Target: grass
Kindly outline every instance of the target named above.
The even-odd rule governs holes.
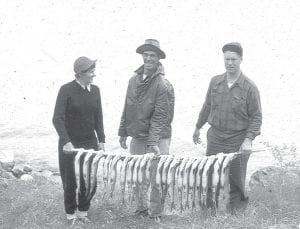
[[[122,206],[118,200],[103,202],[101,198],[100,188],[92,201],[92,205],[89,212],[92,223],[84,225],[79,223],[76,228],[161,228],[208,228],[210,229],[225,228],[298,228],[300,221],[300,202],[294,202],[282,196],[276,196],[282,198],[267,198],[268,192],[258,194],[250,191],[250,196],[251,200],[248,207],[245,212],[234,215],[229,215],[225,213],[219,213],[214,217],[199,211],[187,211],[180,214],[176,213],[172,214],[167,213],[163,218],[161,223],[156,223],[151,220],[146,218],[132,216],[133,206]],[[63,194],[61,184],[46,179],[38,175],[32,182],[26,182],[19,180],[8,180],[8,188],[0,188],[0,228],[20,228],[24,229],[47,228],[70,228],[65,219],[63,208]],[[165,207],[168,208],[168,202]],[[273,195],[281,195],[277,193]]]
[[[249,205],[244,212],[240,212],[235,215],[230,215],[223,212],[218,212],[214,217],[206,212],[186,210],[182,213],[176,212],[169,213],[169,203],[167,198],[165,208],[165,215],[160,223],[156,223],[147,218],[133,216],[134,206],[120,204],[120,193],[116,190],[116,197],[112,200],[102,201],[101,187],[99,187],[92,201],[89,215],[92,222],[87,224],[76,224],[75,228],[85,228],[89,229],[106,228],[149,228],[154,229],[175,228],[192,229],[196,228],[221,229],[247,228],[252,229],[285,229],[300,228],[300,173],[298,160],[286,160],[287,157],[294,157],[296,150],[294,147],[284,147],[271,147],[272,154],[280,167],[278,174],[274,175],[271,183],[266,183],[266,186],[253,188],[248,192],[250,199]],[[66,221],[64,212],[63,201],[63,192],[61,184],[54,179],[46,179],[45,177],[34,175],[34,180],[29,182],[22,181],[17,179],[13,180],[7,180],[8,186],[6,187],[0,185],[0,228],[6,229],[15,228],[25,229],[46,228],[71,228]],[[289,171],[293,171],[292,175],[287,175]]]

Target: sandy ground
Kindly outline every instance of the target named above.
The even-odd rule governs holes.
[[[49,166],[57,169],[57,136],[51,121],[57,92],[62,84],[73,80],[72,64],[78,56],[85,55],[98,60],[95,82],[101,89],[103,102],[105,129],[107,138],[106,149],[119,152],[117,132],[128,80],[134,70],[142,63],[142,58],[134,50],[148,38],[157,38],[168,57],[162,62],[166,70],[166,77],[173,83],[176,95],[175,116],[173,127],[172,153],[177,154],[185,153],[192,155],[203,154],[205,146],[194,146],[191,137],[198,114],[203,102],[210,78],[224,71],[221,48],[223,44],[232,41],[240,41],[244,48],[244,60],[242,64],[243,72],[255,82],[260,90],[263,112],[263,120],[262,135],[256,139],[254,148],[264,148],[263,142],[268,142],[274,145],[293,144],[299,147],[300,108],[299,49],[298,35],[300,26],[299,14],[300,6],[299,1],[262,0],[258,2],[249,0],[239,2],[232,0],[226,2],[207,0],[200,2],[196,0],[188,1],[132,1],[114,0],[92,1],[76,0],[71,3],[54,0],[43,2],[14,0],[5,2],[0,9],[0,31],[1,47],[0,58],[2,69],[1,73],[0,120],[0,151],[13,155],[21,160],[26,160],[38,167],[44,168]],[[249,174],[259,168],[273,163],[269,151],[253,154],[249,162]],[[204,142],[206,133],[204,129],[201,135]]]

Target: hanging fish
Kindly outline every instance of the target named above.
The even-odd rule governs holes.
[[[218,199],[220,187],[220,182],[221,170],[223,162],[223,161],[225,158],[225,154],[223,153],[218,153],[216,156],[216,161],[214,164],[214,169],[212,179],[212,184],[213,202],[215,207],[218,207]]]
[[[174,200],[175,194],[175,183],[176,171],[180,164],[182,160],[180,157],[175,157],[170,165],[169,172],[168,170],[167,185],[167,190],[169,190],[171,202],[170,208],[172,212],[173,209],[175,209],[175,204]]]
[[[91,165],[93,158],[96,154],[95,155],[94,150],[88,150],[88,151],[84,159],[83,166],[83,175],[85,187],[85,196],[87,197],[89,192],[90,186],[90,177]]]
[[[133,190],[133,174],[136,161],[140,158],[140,155],[133,155],[133,159],[129,162],[128,171],[127,183],[129,192],[130,192],[129,195],[129,199],[130,203],[132,203],[134,195]]]
[[[202,204],[202,192],[203,194],[202,185],[202,177],[205,166],[207,162],[208,158],[207,156],[203,156],[203,157],[199,165],[198,166],[198,170],[196,174],[196,188],[195,193],[197,190],[199,207],[201,208]]]
[[[140,165],[145,156],[143,155],[139,155],[139,157],[135,164],[133,172],[133,186],[136,187],[137,187],[138,183],[138,179],[140,167]]]
[[[226,154],[226,156],[223,162],[220,179],[220,190],[222,201],[224,202],[228,201],[229,197],[230,185],[230,164],[235,155],[235,153],[228,153],[230,154]]]
[[[97,188],[97,172],[100,159],[103,157],[103,151],[99,151],[93,159],[93,161],[91,167],[91,173],[90,191],[87,197],[87,200],[91,200],[95,193]]]
[[[133,157],[130,155],[128,155],[128,157],[127,155],[123,161],[121,169],[121,175],[120,182],[121,190],[122,202],[124,205],[125,201],[125,193],[126,181],[127,169],[129,162]]]
[[[184,173],[186,164],[189,160],[189,158],[187,157],[185,158],[184,158],[180,165],[178,173],[178,193],[180,205],[180,207],[181,213],[184,209],[183,208],[183,185]]]
[[[185,169],[183,183],[183,187],[185,190],[186,197],[185,198],[185,208],[189,208],[189,200],[190,188],[189,181],[191,169],[193,164],[196,159],[192,157],[191,157],[187,163]]]
[[[81,191],[81,184],[80,180],[82,179],[80,171],[82,158],[84,157],[85,153],[83,148],[80,148],[77,153],[74,159],[74,166],[76,179],[77,191],[80,195]]]
[[[103,153],[103,157],[101,157],[98,165],[97,177],[99,178],[97,183],[101,186],[101,190],[105,189],[104,188],[103,172],[104,170],[104,163],[107,156],[108,155]]]
[[[152,164],[152,160],[156,157],[154,153],[150,153],[149,156],[149,158],[146,164],[145,175],[145,185],[148,187],[150,184],[150,169]]]
[[[216,156],[214,155],[212,155],[208,157],[208,161],[206,163],[202,176],[202,203],[205,207],[209,203],[207,202],[211,200],[210,191],[212,179],[213,166],[216,160]]]
[[[148,159],[149,161],[150,155],[151,154],[147,153],[143,156],[143,159],[141,160],[137,176],[138,180],[137,183],[138,181],[138,185],[141,185],[139,186],[143,185],[143,181],[145,180],[145,172]]]
[[[167,193],[167,186],[168,188],[167,183],[168,173],[170,165],[172,162],[174,158],[174,155],[169,155],[163,166],[162,173],[161,185],[162,189],[162,204],[164,204]]]
[[[117,172],[116,177],[116,185],[118,185],[120,190],[121,175],[122,175],[121,171],[123,162],[125,158],[124,154],[121,154],[121,156],[120,160],[118,160],[116,167],[116,174]]]
[[[160,159],[157,166],[156,175],[156,185],[157,185],[160,192],[162,198],[162,174],[163,166],[167,159],[168,159],[168,155],[160,155]]]
[[[192,197],[191,195],[192,203],[192,209],[196,208],[195,207],[195,201],[196,185],[196,175],[198,171],[198,167],[202,160],[202,157],[198,157],[193,163],[191,169],[189,179],[189,189],[192,190]]]
[[[117,175],[117,164],[120,159],[121,159],[121,155],[119,154],[117,154],[112,161],[110,171],[110,198],[114,197],[113,196],[113,195],[115,188],[116,181]]]
[[[113,159],[115,155],[111,154],[107,154],[107,156],[104,162],[103,169],[103,177],[104,187],[104,191],[102,199],[105,199],[106,195],[108,192],[109,186],[108,188],[109,182],[108,184],[109,180],[109,177],[110,163],[112,159]]]

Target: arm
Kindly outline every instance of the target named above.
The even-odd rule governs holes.
[[[125,123],[126,123],[125,119],[126,105],[126,99],[125,102],[123,112],[121,118],[118,134],[120,136],[119,141],[120,145],[123,149],[127,149],[128,148],[126,144],[127,136],[126,127]]]
[[[199,114],[195,129],[193,135],[193,141],[195,144],[199,144],[201,143],[200,134],[200,128],[202,128],[204,124],[208,121],[209,113],[210,115],[211,105],[211,86],[212,82],[211,82],[207,92],[206,95],[205,101]]]
[[[169,120],[168,103],[168,94],[167,87],[164,85],[160,85],[158,88],[155,105],[154,107],[154,111],[150,120],[150,124],[149,135],[147,143],[147,145],[154,146],[158,146],[160,138],[160,134],[163,129],[167,126]]]
[[[209,113],[210,115],[211,105],[211,87],[212,81],[209,86],[208,91],[207,90],[205,101],[199,114],[198,119],[196,125],[196,129],[198,129],[202,128],[204,124],[208,121]]]
[[[104,125],[103,124],[103,114],[102,109],[101,96],[99,88],[97,88],[98,90],[97,108],[97,111],[95,123],[95,128],[97,135],[99,143],[105,143]]]
[[[127,137],[128,135],[126,129],[126,114],[127,98],[129,93],[131,81],[131,78],[130,81],[129,81],[126,93],[124,106],[121,118],[120,124],[119,126],[118,135],[122,137]]]
[[[63,144],[64,145],[69,142],[70,142],[70,139],[68,135],[67,131],[65,127],[65,117],[67,105],[67,99],[68,99],[66,90],[62,87],[61,87],[58,94],[55,107],[54,113],[52,121],[55,128],[58,134],[60,139],[62,140]]]
[[[126,144],[127,137],[128,135],[126,129],[126,101],[129,89],[129,84],[127,90],[125,100],[125,102],[123,110],[119,127],[118,134],[120,136],[119,141],[120,145],[123,149],[127,149],[128,148]]]
[[[260,98],[259,92],[257,88],[253,87],[250,91],[247,100],[247,111],[249,118],[249,125],[247,129],[246,137],[240,148],[240,151],[245,152],[251,152],[252,148],[252,142],[256,136],[260,134],[260,130],[262,122],[262,116]]]
[[[247,129],[246,139],[247,138],[248,138],[252,140],[258,135],[260,134],[260,130],[262,122],[262,114],[260,98],[259,92],[257,88],[255,87],[254,87],[249,91],[249,95],[247,99],[247,111],[249,118],[249,125]]]

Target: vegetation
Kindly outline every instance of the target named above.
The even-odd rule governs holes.
[[[176,212],[169,213],[166,209],[166,214],[160,223],[156,223],[151,219],[133,216],[134,206],[121,205],[119,200],[120,196],[116,194],[116,199],[103,202],[101,193],[99,188],[92,201],[92,205],[89,211],[91,222],[86,224],[78,223],[72,227],[66,221],[63,208],[63,194],[61,184],[45,178],[41,176],[35,176],[33,181],[27,182],[20,180],[7,180],[8,186],[0,186],[0,228],[18,228],[22,229],[49,228],[151,228],[186,228],[190,229],[197,228],[207,228],[212,229],[223,228],[284,228],[288,229],[295,228],[299,228],[300,218],[300,190],[295,185],[299,185],[300,181],[295,182],[294,178],[282,180],[283,176],[277,176],[274,181],[273,186],[266,186],[260,189],[253,189],[249,192],[250,200],[248,207],[244,212],[240,212],[235,215],[230,215],[223,212],[218,212],[217,215],[213,216],[206,212],[194,211],[189,210],[182,213]],[[277,147],[273,149],[273,155],[279,161],[283,171],[288,171],[292,165],[293,171],[300,172],[296,169],[297,163],[287,163],[283,158],[286,156],[280,154],[283,150]],[[297,190],[299,198],[295,197]],[[295,152],[294,148],[287,148]],[[169,207],[168,202],[165,207]]]

